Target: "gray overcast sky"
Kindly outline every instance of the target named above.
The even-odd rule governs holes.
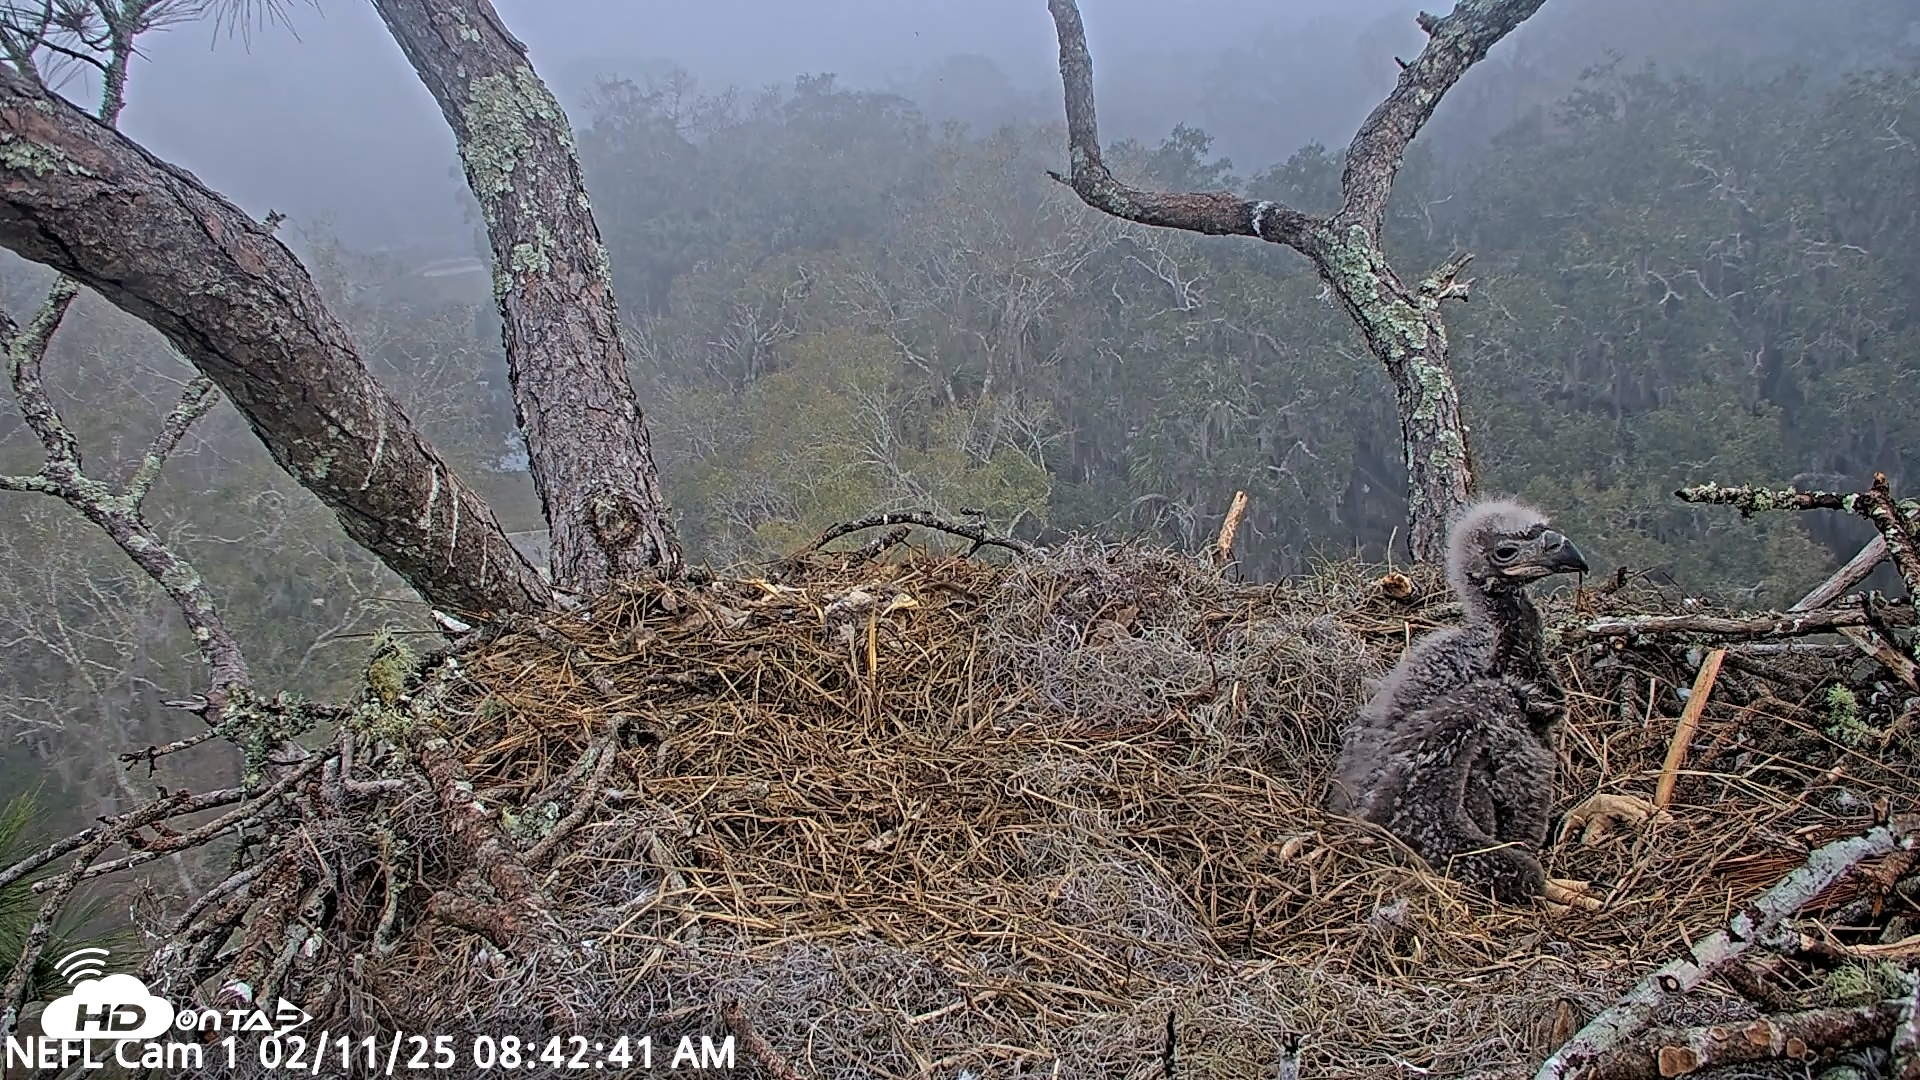
[[[294,33],[275,25],[254,34],[251,44],[215,37],[209,25],[178,28],[150,39],[123,123],[129,134],[258,214],[272,207],[305,219],[330,213],[343,235],[366,243],[384,236],[459,229],[458,201],[440,194],[456,162],[452,140],[432,103],[365,0],[324,0],[318,9],[298,0],[290,12]],[[499,0],[495,5],[579,122],[576,91],[594,74],[664,58],[693,70],[707,86],[784,84],[800,73],[833,71],[851,85],[878,86],[910,76],[952,53],[978,53],[997,61],[1017,84],[1043,86],[1055,77],[1053,28],[1043,0]],[[1376,0],[1184,0],[1185,17],[1169,22],[1164,0],[1095,0],[1086,5],[1091,47],[1120,77],[1129,54],[1215,47],[1238,34],[1340,12],[1379,13],[1407,6]],[[1391,82],[1391,59],[1380,56],[1381,77]]]
[[[255,33],[250,47],[198,24],[157,35],[146,45],[150,62],[136,67],[124,128],[134,137],[259,215],[276,208],[304,223],[325,219],[350,243],[424,240],[458,247],[465,239],[452,136],[366,0],[292,0],[293,33],[276,25]],[[1207,125],[1243,168],[1264,166],[1310,138],[1341,142],[1396,75],[1391,56],[1419,48],[1415,3],[1404,0],[1182,0],[1173,19],[1167,0],[1083,0],[1103,108],[1103,135],[1157,137],[1180,119]],[[530,47],[533,61],[581,123],[578,92],[594,74],[665,60],[689,68],[709,87],[786,83],[799,73],[836,72],[846,85],[897,86],[946,57],[963,52],[988,56],[1023,91],[1058,93],[1053,34],[1044,0],[495,0],[504,20]],[[1553,0],[1488,62],[1543,64],[1562,70],[1598,59],[1605,48],[1709,54],[1736,29],[1751,39],[1796,40],[1796,24],[1853,11],[1913,9],[1916,0],[1687,0]],[[1201,82],[1223,56],[1251,89],[1226,115],[1191,115]]]

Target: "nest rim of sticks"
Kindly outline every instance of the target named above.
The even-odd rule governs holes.
[[[252,987],[297,998],[339,1030],[396,1022],[413,1031],[536,1021],[562,1032],[593,1022],[671,1033],[746,1026],[764,1069],[830,1076],[1058,1063],[1064,1076],[1129,1074],[1180,1046],[1181,1076],[1247,1075],[1308,1044],[1316,1075],[1397,1076],[1405,1063],[1446,1072],[1515,1069],[1537,1061],[1644,973],[1802,864],[1818,846],[1911,807],[1920,779],[1909,732],[1885,731],[1901,752],[1873,757],[1823,730],[1817,696],[1851,678],[1829,652],[1807,651],[1730,664],[1703,712],[1670,818],[1592,846],[1565,837],[1547,855],[1549,874],[1600,883],[1605,909],[1498,907],[1409,862],[1391,841],[1317,809],[1341,726],[1407,641],[1458,616],[1437,575],[1329,561],[1300,582],[1241,586],[1207,561],[1158,547],[1075,540],[1000,563],[896,549],[893,543],[788,560],[766,577],[630,585],[578,612],[501,620],[426,658],[388,641],[370,660],[367,694],[339,730],[339,757],[300,779],[319,799],[369,800],[369,814],[319,823],[289,815],[224,915],[240,940],[178,964],[184,997],[213,970],[259,969]],[[1561,812],[1593,794],[1646,794],[1664,772],[1679,689],[1692,683],[1703,650],[1673,647],[1677,619],[1723,634],[1730,619],[1622,581],[1545,598],[1571,700],[1558,786]],[[1895,853],[1819,893],[1805,910],[1832,915],[1893,906],[1912,861]],[[326,871],[340,881],[326,926],[270,913],[270,898],[299,911]],[[1756,1016],[1754,1004],[1724,994],[1672,1014],[1682,1020]],[[1814,941],[1828,966],[1859,962],[1858,932]],[[1802,979],[1782,992],[1821,1005],[1821,986]],[[155,975],[183,955],[162,950],[147,966]],[[1912,621],[1897,605],[1872,618]]]
[[[1280,1052],[1284,1028],[1313,1030],[1326,1068],[1363,1074],[1386,1058],[1426,1054],[1433,1067],[1512,1064],[1549,1043],[1537,994],[1589,1015],[1637,971],[1671,955],[1828,840],[1864,830],[1904,790],[1920,790],[1920,771],[1804,766],[1775,746],[1728,744],[1742,725],[1831,742],[1798,705],[1769,692],[1710,706],[1674,819],[1597,847],[1564,841],[1548,856],[1549,873],[1611,885],[1604,911],[1498,908],[1411,864],[1388,841],[1318,811],[1320,785],[1344,715],[1410,637],[1447,621],[1452,608],[1438,580],[1417,571],[1403,600],[1370,568],[1330,563],[1305,583],[1236,587],[1206,564],[1171,551],[1080,542],[1006,567],[922,554],[886,564],[825,554],[785,566],[781,578],[630,587],[587,612],[522,623],[463,661],[462,680],[482,693],[440,700],[441,729],[483,803],[500,806],[568,932],[632,963],[606,967],[633,994],[648,985],[728,987],[763,1019],[784,1008],[737,973],[828,951],[881,953],[916,970],[922,999],[869,1004],[905,1025],[896,1045],[859,1048],[864,1061],[972,1063],[965,1045],[987,1042],[1065,1061],[1076,1042],[1211,986],[1242,1006],[1251,986],[1295,985],[1290,1019],[1268,1035],[1222,1023],[1196,1002],[1182,1022],[1189,1045],[1238,1046],[1191,1075],[1226,1075]],[[1574,704],[1560,784],[1562,810],[1586,794],[1643,792],[1660,773],[1674,722],[1658,707],[1630,717],[1596,680],[1634,648],[1621,636],[1559,649]],[[1444,1010],[1422,1022],[1407,1005],[1438,988],[1504,988],[1474,1003],[1497,1014],[1498,1052]],[[440,980],[488,947],[466,928],[444,925],[421,934],[409,970]],[[1351,1061],[1339,1062],[1340,1020],[1365,995],[1401,996],[1399,1031],[1377,1030]],[[1117,669],[1082,663],[1064,691],[1057,682],[1069,656],[1111,658],[1139,684],[1161,677],[1159,716],[1135,699],[1101,711],[1088,691],[1111,686]],[[1865,895],[1858,881],[1812,907],[1832,912]],[[1644,592],[1572,601],[1648,609]],[[1322,995],[1285,972],[1313,971],[1341,992]],[[793,1032],[777,1025],[761,1034],[793,1055]],[[1654,685],[1682,686],[1686,656]],[[1739,771],[1720,772],[1730,749],[1751,755]],[[1250,689],[1247,676],[1264,664],[1274,678]],[[1568,597],[1547,602],[1564,622]],[[1250,644],[1248,626],[1276,632]]]

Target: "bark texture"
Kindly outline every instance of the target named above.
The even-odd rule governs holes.
[[[681,555],[654,463],[645,420],[630,382],[607,256],[586,194],[568,119],[487,0],[373,0],[393,36],[438,103],[458,143],[468,182],[482,210],[493,254],[495,295],[503,318],[504,342],[519,425],[525,436],[533,479],[551,532],[551,568],[555,585],[576,593],[598,593],[618,579],[649,573],[671,576],[680,572]]]
[[[548,588],[508,539],[483,499],[459,480],[365,367],[345,327],[331,315],[302,265],[266,228],[183,170],[157,159],[124,136],[11,71],[0,71],[0,245],[73,278],[160,331],[233,402],[279,464],[334,511],[351,537],[384,561],[435,607],[470,614],[544,608],[550,600]]]
[[[1230,192],[1162,193],[1144,191],[1119,182],[1104,165],[1098,137],[1091,62],[1077,0],[1048,0],[1056,28],[1068,126],[1070,173],[1054,177],[1067,184],[1090,206],[1131,222],[1209,234],[1250,236],[1289,246],[1305,255],[1354,321],[1394,386],[1409,486],[1410,548],[1418,560],[1443,559],[1447,525],[1471,497],[1474,486],[1470,451],[1441,310],[1442,301],[1467,297],[1467,283],[1457,278],[1467,259],[1454,260],[1409,286],[1389,264],[1380,240],[1386,205],[1406,149],[1450,87],[1497,42],[1540,8],[1542,0],[1463,0],[1446,17],[1419,16],[1430,41],[1414,61],[1404,64],[1397,86],[1360,127],[1347,151],[1341,209],[1324,220],[1272,202],[1246,199]]]

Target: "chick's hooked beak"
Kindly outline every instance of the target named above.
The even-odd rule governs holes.
[[[1508,576],[1534,578],[1569,572],[1587,573],[1590,568],[1577,546],[1562,534],[1548,529],[1538,537],[1533,551],[1507,569]]]

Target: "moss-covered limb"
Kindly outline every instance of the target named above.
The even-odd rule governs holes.
[[[1409,145],[1431,116],[1446,92],[1494,46],[1540,8],[1544,0],[1460,0],[1449,15],[1437,18],[1423,13],[1418,20],[1430,39],[1415,59],[1404,64],[1396,87],[1364,121],[1349,146],[1342,179],[1343,207],[1334,220],[1342,225],[1359,224],[1378,237],[1394,180]]]
[[[219,402],[212,380],[197,374],[183,389],[178,401],[163,420],[162,424],[126,486],[124,496],[136,511],[141,507],[169,457],[192,426]]]
[[[1383,364],[1394,387],[1408,481],[1409,546],[1416,559],[1429,562],[1443,560],[1448,526],[1474,490],[1469,445],[1456,381],[1451,368],[1447,333],[1440,312],[1441,301],[1465,289],[1457,280],[1464,258],[1441,267],[1415,290],[1408,290],[1393,270],[1374,236],[1358,225],[1316,230],[1307,249],[1322,277],[1356,323],[1374,356]]]
[[[1912,529],[1920,519],[1920,504],[1913,500],[1895,500],[1885,473],[1876,472],[1866,493],[1848,493],[1763,488],[1752,486],[1724,486],[1711,482],[1679,489],[1674,496],[1689,503],[1736,507],[1744,517],[1762,511],[1823,509],[1858,514],[1874,524],[1884,543],[1885,553],[1894,563],[1911,595],[1920,599],[1920,549],[1916,545]]]
[[[434,96],[451,129],[489,236],[511,386],[529,454],[530,469],[552,536],[552,579],[563,591],[593,594],[626,577],[680,574],[683,559],[652,455],[647,423],[628,377],[625,349],[606,251],[585,188],[568,118],[486,0],[376,0],[375,7],[423,83]]]
[[[1920,549],[1916,549],[1912,526],[1913,517],[1892,496],[1888,479],[1884,473],[1876,472],[1868,491],[1862,494],[1857,503],[1858,511],[1875,525],[1886,542],[1889,555],[1907,587],[1909,596],[1920,602]]]
[[[1860,608],[1828,609],[1744,617],[1730,617],[1694,614],[1628,617],[1603,619],[1559,631],[1561,640],[1570,644],[1599,638],[1630,637],[1669,634],[1692,634],[1731,638],[1783,638],[1830,632],[1849,627],[1868,627],[1875,620],[1912,624],[1914,614],[1910,608],[1889,609],[1872,615]]]
[[[336,512],[346,530],[439,609],[460,613],[544,608],[551,592],[504,534],[483,498],[460,482],[366,368],[345,327],[333,318],[304,268],[267,228],[200,184],[189,173],[159,161],[125,137],[9,70],[0,69],[0,245],[62,273],[160,330],[240,411],[280,465]]]
[[[1863,835],[1836,841],[1811,852],[1805,864],[1744,906],[1730,919],[1726,927],[1696,942],[1686,955],[1672,960],[1646,977],[1612,1006],[1604,1010],[1549,1057],[1535,1075],[1535,1080],[1563,1080],[1591,1075],[1590,1070],[1633,1046],[1635,1038],[1660,1008],[1712,977],[1717,970],[1737,961],[1752,947],[1773,939],[1785,921],[1865,859],[1913,848],[1916,838],[1911,821],[1893,824],[1877,826]]]
[[[1678,489],[1674,496],[1688,503],[1734,507],[1744,516],[1766,511],[1824,509],[1854,512],[1858,496],[1824,491],[1801,491],[1794,489],[1770,489],[1748,485],[1725,486],[1710,482]]]
[[[1272,202],[1248,200],[1229,192],[1151,193],[1118,182],[1104,164],[1098,137],[1091,61],[1077,0],[1048,0],[1057,33],[1068,130],[1069,174],[1053,174],[1094,208],[1129,221],[1208,234],[1252,236],[1289,246],[1305,254],[1360,328],[1372,352],[1387,369],[1395,388],[1409,482],[1410,546],[1415,557],[1428,562],[1443,555],[1446,527],[1473,492],[1472,461],[1439,304],[1466,297],[1469,285],[1458,277],[1468,258],[1450,260],[1409,290],[1390,266],[1379,241],[1384,208],[1405,149],[1447,89],[1495,43],[1536,10],[1543,0],[1465,0],[1446,18],[1422,17],[1431,39],[1415,61],[1405,66],[1399,85],[1368,119],[1353,140],[1343,180],[1343,208],[1331,220],[1321,220]]]
[[[1916,977],[1904,1004],[1903,1014],[1890,1041],[1891,1069],[1887,1074],[1899,1080],[1920,1080],[1920,977]]]
[[[211,383],[203,377],[193,380],[178,406],[168,416],[125,491],[117,492],[84,474],[80,445],[45,387],[42,372],[47,350],[80,288],[71,277],[57,276],[33,318],[22,328],[0,311],[0,347],[4,347],[9,381],[19,413],[43,445],[43,462],[31,485],[20,487],[56,495],[105,532],[126,555],[155,581],[180,610],[208,670],[207,702],[216,713],[234,690],[252,685],[247,662],[199,574],[146,523],[140,506],[169,456],[194,421],[211,407]]]

